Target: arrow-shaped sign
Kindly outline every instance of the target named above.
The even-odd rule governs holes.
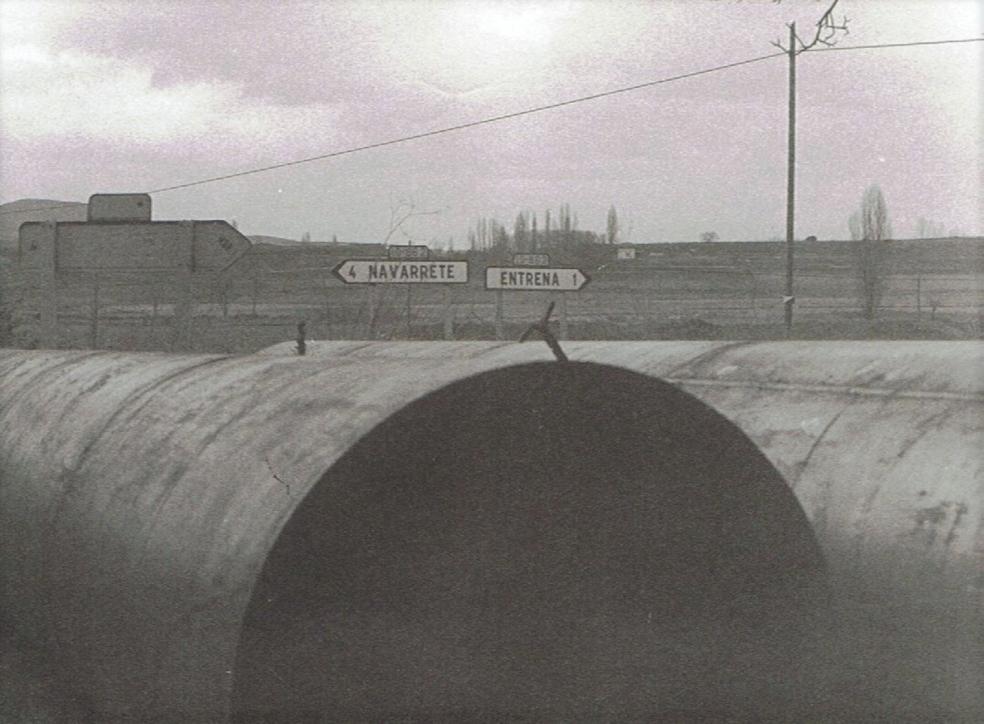
[[[579,291],[591,280],[589,276],[578,268],[542,268],[520,267],[487,267],[486,272],[486,289],[493,290],[571,291]]]
[[[387,284],[468,283],[468,263],[464,261],[394,261],[382,259],[349,259],[343,261],[333,269],[334,275],[347,284]]]

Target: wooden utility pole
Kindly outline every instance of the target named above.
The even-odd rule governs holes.
[[[794,244],[795,222],[795,135],[796,113],[795,109],[796,93],[795,84],[796,74],[797,39],[794,22],[789,25],[789,44],[788,48],[789,68],[788,123],[787,193],[786,224],[786,272],[784,310],[786,334],[790,336],[793,320],[794,290]]]
[[[784,46],[779,40],[772,43],[787,54],[789,67],[788,120],[787,195],[786,226],[786,277],[784,303],[784,311],[786,334],[790,335],[793,321],[794,289],[793,277],[794,273],[795,197],[795,150],[796,100],[796,56],[819,44],[830,47],[835,44],[834,39],[839,31],[847,32],[847,17],[838,25],[832,13],[839,0],[833,0],[816,25],[815,35],[809,43],[805,42],[797,35],[795,23],[789,23],[788,45]]]

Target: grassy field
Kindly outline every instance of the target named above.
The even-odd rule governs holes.
[[[593,280],[581,291],[561,295],[542,292],[505,292],[500,296],[484,289],[484,267],[509,262],[509,256],[471,254],[469,284],[451,287],[384,285],[374,288],[342,284],[330,270],[344,258],[365,258],[365,250],[322,244],[284,248],[257,244],[249,255],[223,274],[198,275],[194,284],[195,310],[190,337],[182,344],[175,322],[175,308],[180,296],[175,278],[160,274],[73,273],[59,277],[59,346],[68,347],[246,352],[296,337],[296,323],[306,321],[308,338],[355,339],[445,338],[450,317],[452,337],[463,339],[517,338],[528,325],[540,318],[550,300],[559,303],[553,318],[562,336],[574,339],[785,339],[782,298],[785,280],[785,246],[778,242],[639,245],[637,260],[616,262],[610,246],[551,253],[552,265],[581,267]],[[943,239],[890,242],[885,249],[883,294],[875,320],[861,316],[853,245],[843,242],[800,242],[795,247],[795,319],[791,337],[813,339],[915,338],[922,339],[981,338],[984,295],[984,239]],[[37,281],[19,272],[8,255],[0,279],[0,325],[5,345],[36,345]]]

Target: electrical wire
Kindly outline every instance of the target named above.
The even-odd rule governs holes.
[[[270,171],[395,145],[556,109],[594,100],[747,65],[778,57],[786,56],[787,52],[777,52],[664,78],[609,90],[464,123],[309,157],[154,189],[145,193],[151,194],[162,193]],[[843,51],[923,46],[979,42],[984,41],[983,37],[977,38],[920,41],[852,46],[832,46],[811,48],[805,52]],[[76,202],[24,210],[2,210],[0,215],[19,213],[31,213],[70,207],[82,202]]]
[[[976,38],[958,39],[927,41],[917,41],[901,43],[872,44],[868,45],[813,47],[804,52],[843,51],[873,49],[892,48],[922,46],[968,43],[984,41],[984,37]]]
[[[217,176],[156,189],[146,192],[152,194],[175,190],[274,170],[408,142],[542,112],[641,89],[746,65],[785,55],[779,52],[669,77],[530,108],[446,127],[314,156],[234,173]]]
[[[780,52],[769,54],[677,75],[548,104],[410,135],[295,160],[202,179],[145,191],[149,194],[161,193],[299,165],[408,142],[507,120],[624,93],[742,66],[786,55]],[[0,214],[27,213],[68,207],[80,202],[31,209],[26,211],[12,210],[0,211]]]

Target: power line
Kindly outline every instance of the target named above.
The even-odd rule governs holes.
[[[160,193],[274,170],[408,142],[528,115],[606,97],[720,71],[750,64],[784,55],[784,53],[773,53],[683,74],[623,87],[540,106],[410,135],[295,160],[155,189],[145,192],[149,194]],[[74,203],[48,206],[23,211],[17,210],[0,211],[0,215],[19,213],[27,213],[64,208],[74,205]]]
[[[810,48],[806,52],[844,51],[870,49],[890,48],[954,44],[980,42],[984,41],[984,37],[976,38],[924,41],[919,41],[900,43],[872,44],[868,45],[818,47]]]
[[[551,110],[580,103],[743,66],[786,55],[783,51],[673,76],[530,108],[424,132],[281,163],[203,179],[151,190],[145,193],[161,193],[269,171],[337,157],[408,142]],[[840,51],[983,42],[983,38],[956,39],[850,46],[811,47],[808,52]],[[10,210],[0,211],[0,215],[35,212],[65,208],[81,202],[76,202],[24,210]]]
[[[784,53],[773,53],[766,55],[656,80],[610,90],[544,105],[406,136],[310,157],[229,174],[217,176],[153,190],[146,192],[153,194],[269,171],[403,143],[502,121],[606,97],[746,65],[785,55]]]

